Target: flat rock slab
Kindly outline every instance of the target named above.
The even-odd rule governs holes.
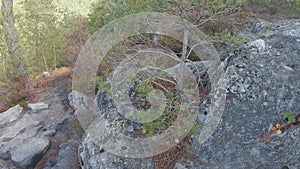
[[[11,125],[6,127],[7,128],[0,129],[0,143],[5,140],[14,138],[15,137],[22,131],[26,130],[26,129],[34,127],[32,126],[37,126],[41,124],[41,121],[35,119],[35,116],[27,114],[26,114],[15,123]]]
[[[19,106],[21,105],[17,105],[0,114],[0,128],[1,128],[12,122],[16,120],[20,117],[21,113],[22,113],[23,107]]]
[[[33,168],[40,160],[43,156],[45,152],[46,152],[50,145],[50,143],[49,139],[45,138],[38,138],[34,137],[26,142],[22,145],[17,147],[10,152],[11,154],[11,159],[16,167],[21,168]]]
[[[43,125],[44,124],[38,123],[35,125],[30,126],[23,128],[22,129],[22,130],[17,133],[12,133],[14,132],[8,133],[7,134],[9,135],[4,135],[1,140],[0,143],[0,148],[1,146],[0,153],[0,157],[5,160],[7,160],[11,158],[11,156],[10,152],[15,149],[23,146],[25,144],[23,143],[29,142],[32,138],[37,137],[38,134],[41,129],[42,129]]]
[[[39,102],[37,103],[30,103],[27,105],[29,110],[33,111],[31,112],[36,112],[43,109],[48,109],[49,105],[43,102]]]

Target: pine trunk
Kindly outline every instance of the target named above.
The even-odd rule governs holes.
[[[9,71],[8,74],[9,78],[14,78],[16,79],[27,74],[26,69],[25,63],[23,61],[22,54],[19,45],[19,40],[17,30],[15,26],[14,20],[13,5],[13,0],[2,0],[2,10],[1,8],[2,16],[2,22],[4,34],[8,51],[10,57],[10,61],[13,68],[13,70]]]

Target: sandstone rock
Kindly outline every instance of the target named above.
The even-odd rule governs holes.
[[[32,111],[32,112],[36,112],[43,109],[47,109],[49,106],[49,105],[43,102],[40,102],[36,103],[32,103],[28,104],[28,109]]]
[[[11,139],[15,137],[22,131],[24,131],[29,128],[40,125],[41,123],[41,121],[36,120],[34,115],[25,114],[22,118],[12,125],[5,128],[1,130],[0,137],[0,144],[3,140],[10,139]]]
[[[76,110],[80,108],[80,106],[84,105],[89,106],[93,106],[93,100],[91,100],[87,97],[89,96],[84,95],[84,94],[77,91],[72,91],[68,96],[69,104]]]
[[[78,117],[78,119],[81,125],[84,130],[88,129],[89,125],[94,121],[96,117],[96,113],[94,109],[94,100],[91,98],[81,93],[76,91],[72,91],[68,96],[70,103],[70,104],[73,108],[74,106],[75,112],[74,114]]]
[[[36,124],[36,125],[25,128],[24,128],[16,135],[12,137],[4,136],[0,143],[1,148],[0,153],[0,157],[5,160],[7,160],[11,158],[10,153],[12,150],[21,146],[23,146],[23,143],[27,142],[34,137],[36,137],[43,126],[44,125],[40,123]]]
[[[47,129],[47,130],[43,132],[43,135],[47,137],[53,137],[55,135],[56,131],[55,129]]]
[[[294,130],[284,132],[280,135],[273,135],[269,142],[265,144],[261,143],[258,137],[270,131],[269,125],[274,126],[279,119],[278,114],[282,115],[289,111],[297,113],[300,109],[300,73],[300,59],[299,55],[300,49],[299,33],[300,29],[300,20],[289,20],[272,23],[256,24],[249,26],[249,34],[255,34],[251,37],[255,37],[267,30],[273,32],[271,36],[261,36],[259,40],[254,39],[245,45],[235,49],[229,49],[222,54],[221,58],[224,58],[226,72],[225,77],[227,81],[226,87],[228,96],[226,102],[226,106],[222,116],[222,120],[213,135],[205,142],[201,144],[199,136],[201,129],[195,135],[194,143],[195,149],[195,154],[199,155],[202,160],[211,164],[207,165],[201,165],[195,162],[191,168],[201,168],[205,169],[216,168],[231,168],[235,169],[244,168],[265,168],[282,169],[285,165],[289,168],[300,168],[299,158],[300,148],[300,127],[294,127]],[[269,29],[264,29],[267,24]],[[291,69],[284,67],[289,66]]]
[[[38,169],[44,163],[39,160],[50,158],[56,153],[55,146],[63,143],[67,139],[64,137],[73,137],[77,138],[76,136],[72,136],[73,132],[68,119],[73,112],[73,109],[68,106],[67,96],[69,92],[67,90],[67,80],[65,76],[62,78],[55,79],[54,83],[58,82],[58,86],[52,86],[47,90],[37,95],[36,98],[39,101],[47,100],[47,103],[43,102],[28,104],[29,111],[24,112],[24,115],[19,114],[15,121],[9,119],[14,117],[9,115],[9,118],[5,118],[8,122],[4,121],[6,125],[1,126],[0,131],[0,168],[14,169],[15,168],[34,168],[39,162]],[[55,141],[53,150],[49,151],[50,143],[49,137],[53,137],[50,139]],[[64,157],[69,157],[78,164],[78,158],[75,156],[67,156],[70,154],[64,154]],[[55,135],[57,131],[60,134]],[[3,116],[7,114],[0,114]]]
[[[43,156],[45,152],[46,152],[50,145],[50,140],[44,137],[39,138],[33,137],[33,138],[29,140],[21,145],[17,147],[11,151],[11,159],[16,167],[21,168],[33,168],[40,160]]]
[[[0,114],[0,128],[18,119],[20,116],[23,109],[24,108],[19,105],[17,105]]]
[[[79,148],[79,155],[81,159],[82,163],[81,164],[81,168],[86,169],[104,169],[108,168],[112,169],[125,168],[137,168],[150,169],[154,167],[151,162],[151,158],[136,159],[136,158],[121,157],[108,152],[102,147],[96,143],[92,135],[88,131],[84,136]],[[111,121],[113,121],[117,117],[118,113],[113,105],[112,100],[110,100],[108,94],[102,91],[98,91],[96,98],[96,104],[98,108],[97,112],[101,114]],[[123,123],[123,124],[119,124],[124,127],[124,130],[128,129],[128,124]],[[131,124],[130,126],[135,128],[135,126]],[[111,127],[114,128],[115,126]]]

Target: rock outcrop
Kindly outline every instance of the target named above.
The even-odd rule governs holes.
[[[271,23],[261,20],[256,20],[249,23],[247,31],[241,32],[241,36],[247,37],[252,40],[239,48],[226,50],[221,56],[225,65],[227,84],[227,99],[225,108],[222,119],[217,129],[212,137],[202,144],[197,141],[197,134],[194,141],[195,151],[203,160],[211,164],[207,166],[194,164],[193,168],[261,168],[266,169],[270,168],[279,169],[288,168],[293,169],[300,168],[299,158],[300,150],[300,130],[299,126],[293,126],[282,134],[278,135],[274,134],[267,143],[262,142],[258,137],[268,133],[271,129],[280,119],[285,112],[290,112],[299,113],[300,107],[300,73],[300,20],[294,20],[282,21],[275,23]]]
[[[241,31],[239,34],[249,40],[246,44],[234,49],[228,49],[219,56],[224,65],[225,77],[227,91],[226,104],[221,120],[215,132],[209,139],[202,143],[199,137],[201,130],[200,128],[194,136],[193,143],[195,149],[193,153],[199,156],[206,163],[194,162],[188,166],[183,162],[177,162],[176,168],[192,168],[196,169],[203,168],[231,168],[235,169],[244,168],[268,168],[281,169],[285,167],[296,169],[300,167],[299,159],[300,149],[300,130],[299,126],[294,126],[280,135],[273,135],[269,143],[262,143],[258,137],[269,132],[271,127],[280,119],[278,115],[288,111],[295,112],[299,112],[300,108],[300,38],[300,20],[294,20],[282,21],[275,23],[271,23],[261,20],[256,20],[249,22],[248,27],[245,31]],[[123,168],[153,168],[150,158],[140,159],[134,159],[117,156],[106,151],[104,147],[94,142],[89,133],[86,133],[83,139],[79,150],[83,168],[87,169],[92,168],[108,168],[112,169]],[[98,109],[96,107],[97,112],[101,115],[106,116],[118,114],[105,95],[107,93],[99,92],[96,98]],[[205,123],[206,117],[210,115],[209,106],[210,102],[207,100],[199,111],[198,120]]]

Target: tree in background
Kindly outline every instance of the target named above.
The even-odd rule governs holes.
[[[107,23],[117,18],[131,14],[142,12],[164,12],[175,15],[180,16],[192,22],[197,25],[203,24],[209,21],[216,21],[225,22],[232,21],[227,24],[232,24],[233,17],[232,14],[236,12],[242,4],[245,4],[246,0],[209,0],[211,1],[203,0],[175,0],[171,1],[151,0],[147,1],[139,0],[120,0],[114,1],[100,0],[92,5],[91,13],[89,15],[89,28],[92,33],[96,31],[101,27]]]
[[[0,71],[0,77],[3,77],[1,78],[0,78],[0,82],[1,80],[3,84],[4,83],[3,80],[4,82],[4,77],[6,77],[6,74],[7,68],[9,65],[7,63],[9,58],[7,48],[6,41],[4,35],[2,24],[0,24],[0,54],[1,58]],[[2,13],[0,13],[0,17],[2,21]],[[1,83],[0,85],[1,87]]]
[[[19,39],[17,31],[15,24],[13,8],[13,0],[2,0],[2,10],[1,8],[2,16],[2,27],[8,53],[9,58],[4,58],[3,61],[7,62],[4,68],[10,68],[7,70],[5,70],[6,76],[9,82],[5,82],[7,86],[9,83],[9,92],[6,98],[8,100],[1,100],[1,102],[6,102],[9,106],[14,105],[23,101],[28,100],[29,96],[28,83],[29,77],[27,72],[27,68],[25,63],[22,51],[19,45]],[[5,52],[1,52],[1,55],[5,55]],[[4,57],[6,56],[2,56],[2,58]],[[3,45],[0,46],[3,47]]]
[[[6,95],[1,98],[0,111],[4,111],[8,108],[17,104],[25,104],[33,95],[32,90],[28,90],[34,85],[28,83],[34,82],[28,77],[33,75],[40,74],[44,71],[49,71],[65,65],[66,59],[63,58],[62,51],[67,46],[65,42],[68,37],[65,33],[74,30],[80,30],[82,26],[80,25],[87,25],[87,22],[83,22],[76,25],[77,18],[80,13],[76,14],[64,9],[57,7],[55,2],[51,0],[44,0],[40,1],[30,0],[25,0],[15,5],[13,0],[2,0],[2,7],[0,17],[1,21],[0,30],[0,57],[1,61],[0,70],[0,93]],[[75,33],[79,43],[82,44],[86,41]],[[75,56],[80,50],[72,49]],[[73,39],[69,39],[69,44],[71,44]],[[66,57],[69,57],[69,52]]]
[[[142,0],[122,0],[114,1],[100,0],[92,5],[91,13],[89,15],[89,29],[91,33],[93,33],[99,29],[101,27],[114,19],[122,17],[127,15],[136,13],[141,12],[160,11],[160,9],[163,9],[167,7],[162,5],[168,5],[169,3],[168,1],[164,3],[163,1],[155,0],[150,0],[146,1]]]
[[[61,49],[64,41],[63,34],[63,29],[60,24],[59,19],[57,15],[55,15],[56,6],[52,2],[52,0],[45,0],[41,1],[31,0],[26,0],[21,3],[22,9],[18,16],[18,23],[20,39],[21,46],[24,48],[24,54],[26,57],[26,62],[31,73],[35,74],[43,71],[47,71],[50,69],[55,69],[56,67],[61,65]]]
[[[8,77],[13,79],[16,80],[20,78],[21,76],[25,76],[27,74],[26,67],[19,44],[19,39],[17,31],[15,24],[13,8],[13,0],[2,0],[2,6],[1,10],[2,14],[2,25],[3,33],[5,38],[7,49],[9,55],[9,59],[5,59],[5,62],[9,60],[9,65],[11,65],[13,69],[8,71],[7,72]]]

